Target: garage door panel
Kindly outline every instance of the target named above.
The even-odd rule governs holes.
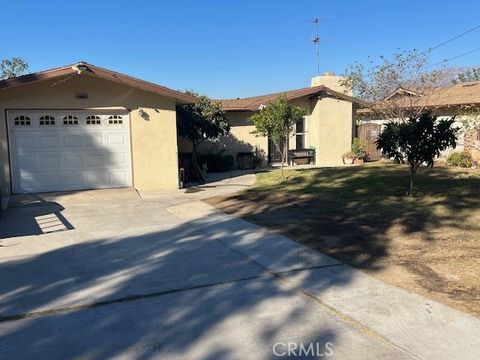
[[[17,152],[19,153],[14,153],[14,165],[21,171],[27,171],[31,172],[36,170],[35,162],[35,152]]]
[[[81,186],[85,185],[84,174],[80,172],[68,172],[70,173],[65,173],[64,178],[64,182],[67,187],[74,189]]]
[[[82,153],[80,152],[76,152],[68,151],[63,153],[63,162],[65,167],[68,168],[76,168],[83,167],[84,165],[84,157]]]
[[[51,173],[49,174],[35,174],[34,176],[30,174],[22,176],[20,183],[20,190],[23,190],[23,192],[31,192],[54,191],[62,185],[61,180],[61,174],[55,174]]]
[[[86,181],[91,187],[95,187],[102,188],[109,187],[109,179],[108,172],[104,171],[90,171],[84,175],[86,175]]]
[[[121,186],[118,184],[121,184],[127,181],[127,173],[124,171],[114,171],[110,172],[110,184],[113,186]]]
[[[75,135],[64,135],[63,138],[63,143],[64,147],[71,148],[81,148],[83,145],[83,136],[79,134]]]
[[[107,144],[110,145],[124,145],[127,143],[126,134],[122,133],[108,133],[107,136]]]
[[[95,167],[102,166],[106,166],[107,164],[107,154],[101,151],[96,151],[98,152],[89,152],[85,153],[86,166],[90,166]]]
[[[109,163],[113,165],[126,165],[128,162],[128,154],[124,152],[111,152],[109,155]]]
[[[88,133],[88,134],[85,138],[85,147],[88,148],[98,148],[103,147],[103,135],[102,133],[98,134],[92,133]]]
[[[39,152],[35,154],[35,169],[39,171],[58,170],[60,170],[61,166],[60,165],[60,154],[57,152]]]
[[[39,144],[38,142],[39,147],[44,148],[58,148],[59,146],[59,139],[58,135],[52,134],[54,135],[40,135],[38,136]]]
[[[89,111],[76,111],[69,113],[65,111],[43,111],[38,113],[30,111],[8,111],[13,187],[14,193],[60,191],[131,186],[132,179],[129,126],[127,116],[119,115],[112,121],[123,121],[116,124],[110,124],[110,115],[100,113],[96,115]],[[23,126],[12,126],[13,118],[19,116],[28,116],[31,124]],[[40,124],[40,117],[46,115],[50,116],[56,120],[53,124]],[[76,123],[64,123],[64,116],[71,116]],[[92,115],[95,115],[95,123],[86,123]]]
[[[34,149],[35,147],[35,140],[33,135],[27,135],[29,134],[24,135],[22,134],[16,133],[14,144],[14,147],[16,151]]]

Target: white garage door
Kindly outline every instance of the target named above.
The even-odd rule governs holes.
[[[14,193],[43,192],[122,187],[132,186],[129,124],[128,114],[116,113],[104,113],[85,111],[62,111],[8,111],[8,121],[13,188]]]

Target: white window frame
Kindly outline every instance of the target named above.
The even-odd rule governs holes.
[[[297,132],[296,123],[295,126],[295,148],[297,148],[297,135],[302,135],[304,140],[304,145],[303,149],[308,148],[307,137],[308,130],[307,127],[307,119],[304,115],[304,117],[302,117],[303,121],[303,132]]]

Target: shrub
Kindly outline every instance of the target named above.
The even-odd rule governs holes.
[[[447,159],[447,163],[453,166],[468,168],[473,166],[473,159],[471,153],[467,151],[462,151],[464,152],[453,152]]]
[[[207,165],[208,171],[215,172],[220,172],[232,170],[234,167],[234,160],[233,156],[228,154],[224,154],[224,152],[220,152],[218,153],[203,153],[197,155],[197,162],[201,165],[206,163]]]
[[[360,159],[364,159],[366,154],[366,152],[367,144],[357,138],[354,138],[352,143],[351,150],[355,158]]]
[[[349,152],[345,152],[342,156],[342,158],[355,159],[356,156],[354,152],[352,151],[347,151]]]
[[[255,149],[253,161],[253,165],[254,169],[256,169],[260,168],[263,164],[265,156],[265,154],[263,150],[262,150],[257,146],[255,146]]]

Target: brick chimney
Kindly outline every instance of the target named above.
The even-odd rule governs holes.
[[[340,81],[345,78],[341,76],[337,76],[332,72],[325,72],[323,76],[316,76],[311,79],[311,87],[323,85],[333,90],[344,93],[348,95],[352,95],[352,90],[341,85]]]

